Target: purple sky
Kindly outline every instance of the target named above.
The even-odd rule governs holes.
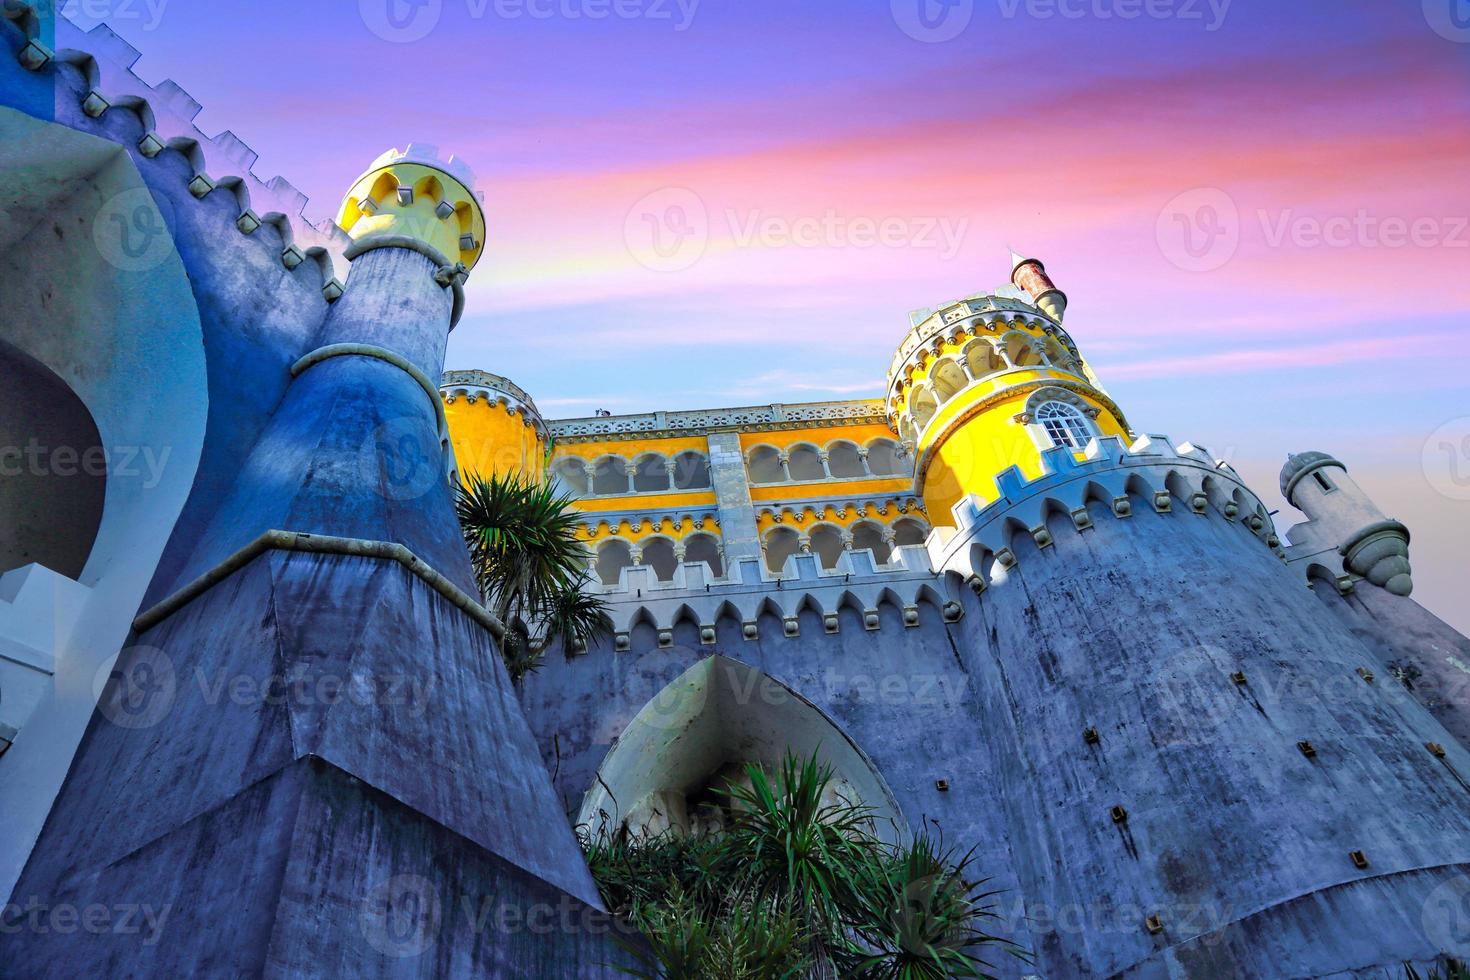
[[[1242,0],[511,0],[70,0],[73,19],[103,18],[145,53],[137,70],[152,82],[171,76],[204,104],[201,129],[231,129],[261,153],[257,174],[287,176],[329,217],[350,181],[383,149],[415,140],[437,143],[476,167],[490,220],[490,248],[470,284],[470,310],[451,341],[449,367],[491,369],[516,379],[551,416],[877,395],[909,312],[1005,282],[1008,245],[1039,256],[1071,299],[1067,327],[1136,426],[1225,454],[1276,507],[1275,472],[1288,449],[1335,452],[1386,511],[1411,525],[1418,599],[1467,632],[1464,573],[1470,536],[1470,226],[1470,2],[1455,0],[1392,3]]]

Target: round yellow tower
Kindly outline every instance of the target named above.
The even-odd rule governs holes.
[[[379,157],[353,184],[344,199],[336,221],[358,244],[369,241],[405,245],[409,241],[417,243],[442,265],[464,264],[466,271],[473,268],[481,256],[485,240],[485,221],[470,169],[456,158],[441,159],[436,146],[413,142],[404,150],[390,149]]]
[[[1057,446],[1068,447],[1081,460],[1093,438],[1113,435],[1131,438],[1123,413],[1103,390],[1061,323],[1067,297],[1051,282],[1040,262],[1013,254],[1012,285],[911,315],[913,327],[900,345],[889,369],[886,397],[888,420],[914,457],[915,493],[923,496],[932,523],[950,524],[950,507],[968,494],[990,501],[999,497],[996,475],[1015,465],[1028,480],[1043,475],[1042,452]]]
[[[550,442],[549,428],[528,393],[507,378],[480,370],[447,371],[442,378],[440,389],[460,480],[467,483],[471,478],[514,473],[540,480],[544,478]]]

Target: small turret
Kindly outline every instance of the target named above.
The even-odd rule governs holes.
[[[413,142],[404,150],[386,150],[354,183],[345,196],[336,221],[354,240],[358,255],[366,244],[384,243],[416,248],[445,266],[460,263],[472,270],[482,254],[485,238],[485,220],[471,169],[456,157],[442,158],[437,146]]]
[[[1399,521],[1389,519],[1348,475],[1344,463],[1325,453],[1312,451],[1289,455],[1279,477],[1283,498],[1307,515],[1310,521],[1291,530],[1293,542],[1309,538],[1321,545],[1335,544],[1347,571],[1364,578],[1395,595],[1409,596],[1413,585],[1408,557],[1409,529]]]
[[[1038,307],[1059,323],[1062,321],[1068,302],[1066,295],[1058,289],[1047,274],[1042,261],[1032,258],[1027,258],[1012,250],[1011,257],[1013,266],[1011,281],[1013,285],[1026,291]]]

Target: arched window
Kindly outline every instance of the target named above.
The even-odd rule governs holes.
[[[871,549],[875,564],[883,564],[887,562],[890,556],[890,546],[885,542],[881,529],[876,525],[870,522],[864,521],[853,525],[852,529],[853,541],[853,550]]]
[[[990,342],[986,340],[976,340],[969,345],[966,350],[966,358],[971,374],[978,379],[1006,369],[1006,364],[1004,359]]]
[[[598,461],[594,468],[593,479],[593,493],[600,495],[623,494],[629,493],[631,489],[626,461],[620,457],[608,456]]]
[[[825,479],[826,475],[816,449],[811,445],[798,444],[791,447],[789,453],[788,467],[792,481],[813,481]]]
[[[704,454],[694,451],[690,451],[679,454],[675,459],[673,477],[675,488],[681,490],[706,489],[711,486],[709,461]]]
[[[718,578],[724,575],[723,563],[720,556],[718,543],[712,535],[704,534],[694,534],[685,539],[685,562],[704,562],[708,564],[712,576]]]
[[[553,466],[553,471],[559,492],[575,497],[581,497],[589,493],[589,478],[585,461],[576,457],[569,457],[557,461]]]
[[[633,480],[634,492],[654,492],[670,490],[670,481],[667,462],[663,457],[656,454],[649,454],[640,458],[635,465]]]
[[[800,545],[798,535],[789,528],[779,527],[769,532],[765,538],[766,564],[773,573],[780,574],[787,558],[798,551]]]
[[[672,579],[677,564],[672,541],[665,538],[650,538],[643,543],[641,564],[651,567],[659,581],[668,581]]]
[[[829,459],[828,464],[829,471],[834,478],[862,478],[864,474],[863,467],[856,448],[853,444],[846,442],[834,442],[828,446]]]
[[[869,460],[869,468],[874,475],[904,475],[908,473],[908,468],[898,456],[898,448],[891,440],[879,439],[868,444]]]
[[[1044,403],[1036,410],[1035,417],[1043,426],[1047,434],[1055,445],[1079,449],[1084,448],[1092,438],[1092,431],[1085,417],[1076,408],[1058,401],[1049,401]]]
[[[924,543],[929,530],[921,523],[911,518],[901,518],[892,524],[895,546],[918,545]]]
[[[933,394],[925,389],[916,389],[912,398],[910,414],[916,428],[922,431],[937,411],[938,403]]]
[[[954,360],[946,358],[935,365],[930,375],[931,383],[940,402],[948,401],[953,395],[967,386],[969,381],[963,370]]]
[[[758,446],[751,450],[748,459],[747,468],[750,481],[754,484],[764,484],[782,482],[785,478],[781,465],[778,452],[775,448],[768,446]]]
[[[628,544],[620,540],[609,540],[599,550],[596,565],[596,573],[604,585],[617,585],[620,570],[631,566],[631,552]]]
[[[844,550],[841,534],[837,528],[826,525],[819,525],[811,531],[809,539],[812,551],[818,555],[822,567],[826,569],[833,569]]]

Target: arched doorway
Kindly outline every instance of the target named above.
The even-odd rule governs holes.
[[[906,825],[892,793],[870,759],[815,705],[760,670],[716,654],[690,667],[651,699],[620,734],[584,798],[578,820],[593,835],[692,833],[718,830],[722,816],[716,791],[726,780],[738,779],[746,762],[774,768],[788,750],[800,756],[816,755],[835,770],[829,793],[873,808],[876,834],[885,840],[894,840]]]

